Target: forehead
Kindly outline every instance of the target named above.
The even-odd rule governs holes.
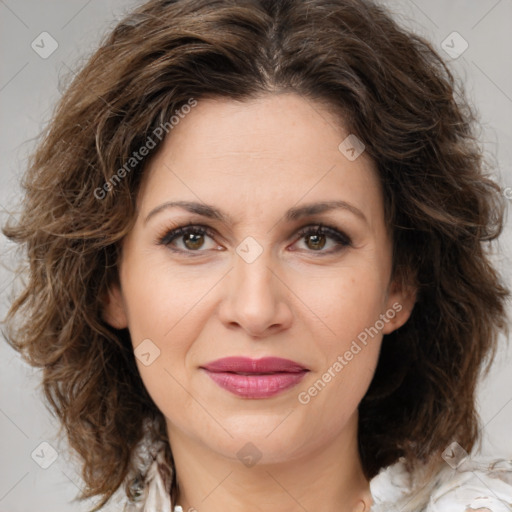
[[[146,170],[142,191],[142,208],[146,209],[160,201],[179,200],[201,201],[223,205],[227,210],[231,204],[234,215],[260,215],[265,211],[316,201],[343,200],[357,205],[371,216],[380,215],[382,206],[382,192],[375,165],[371,158],[364,152],[354,160],[348,159],[338,146],[350,135],[339,120],[325,106],[295,94],[267,95],[253,100],[242,102],[221,98],[198,100],[197,105],[172,128]]]

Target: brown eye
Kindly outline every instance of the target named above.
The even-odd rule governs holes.
[[[158,243],[166,246],[173,251],[185,253],[202,253],[209,249],[208,247],[204,247],[208,238],[213,239],[213,233],[203,227],[190,225],[183,227],[177,228],[167,232],[158,241]],[[219,247],[212,243],[210,250]]]
[[[321,249],[325,246],[326,242],[326,236],[322,234],[310,234],[312,235],[308,235],[304,238],[309,239],[310,243],[309,247],[316,250]]]
[[[352,245],[351,239],[346,235],[337,229],[332,227],[321,225],[310,226],[300,231],[299,235],[304,242],[309,252],[317,252],[321,254],[330,254],[341,250]],[[333,248],[327,250],[323,250],[329,242],[329,239],[333,241]]]
[[[204,242],[204,234],[200,233],[189,233],[185,235],[184,235],[182,239],[184,244],[187,248],[192,250],[200,248]]]

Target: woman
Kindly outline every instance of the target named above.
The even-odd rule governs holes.
[[[30,280],[10,310],[9,342],[34,365],[42,367],[45,393],[73,448],[83,458],[84,497],[101,497],[97,510],[107,504],[126,511],[231,510],[419,511],[476,509],[506,510],[512,500],[512,464],[503,460],[481,467],[470,456],[480,437],[474,393],[480,371],[489,368],[500,331],[506,331],[505,301],[508,291],[490,262],[485,244],[501,234],[503,216],[499,187],[482,171],[482,156],[473,136],[473,115],[442,60],[427,42],[397,26],[383,9],[367,1],[149,1],[120,22],[68,88],[26,174],[23,214],[16,225],[5,226],[6,236],[27,247]]]

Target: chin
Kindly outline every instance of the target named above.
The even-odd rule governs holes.
[[[282,413],[278,416],[266,415],[245,415],[241,414],[235,418],[224,419],[222,425],[233,437],[229,436],[224,430],[217,429],[217,435],[202,439],[204,443],[210,445],[211,449],[229,458],[235,457],[240,459],[246,456],[262,459],[257,463],[270,464],[283,462],[302,456],[307,442],[307,434],[311,429],[297,424],[293,413],[288,416]],[[201,431],[202,438],[205,432]]]

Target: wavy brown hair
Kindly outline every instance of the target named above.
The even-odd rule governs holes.
[[[242,101],[266,94],[289,92],[329,106],[346,129],[361,139],[377,165],[384,189],[385,213],[393,240],[393,277],[405,285],[413,283],[418,289],[416,305],[407,324],[384,338],[376,374],[359,408],[359,446],[365,475],[369,479],[402,456],[411,470],[422,465],[439,465],[439,454],[454,439],[469,452],[478,440],[479,421],[475,406],[475,389],[480,375],[488,372],[501,330],[508,332],[505,305],[508,291],[491,262],[489,250],[503,228],[504,205],[499,186],[490,178],[475,132],[477,115],[447,66],[428,41],[399,26],[383,8],[367,0],[150,0],[120,20],[68,85],[38,143],[23,180],[24,195],[20,217],[4,227],[4,234],[24,249],[26,283],[8,313],[6,339],[31,364],[41,368],[44,394],[83,463],[84,497],[101,496],[100,508],[124,482],[133,467],[132,454],[143,433],[143,420],[150,417],[157,421],[160,439],[167,440],[163,417],[147,393],[138,372],[128,331],[111,329],[102,319],[102,300],[110,284],[116,281],[119,243],[133,225],[137,191],[149,156],[105,193],[97,194],[155,131],[192,98],[221,97]],[[172,464],[172,455],[167,441],[167,458]]]

